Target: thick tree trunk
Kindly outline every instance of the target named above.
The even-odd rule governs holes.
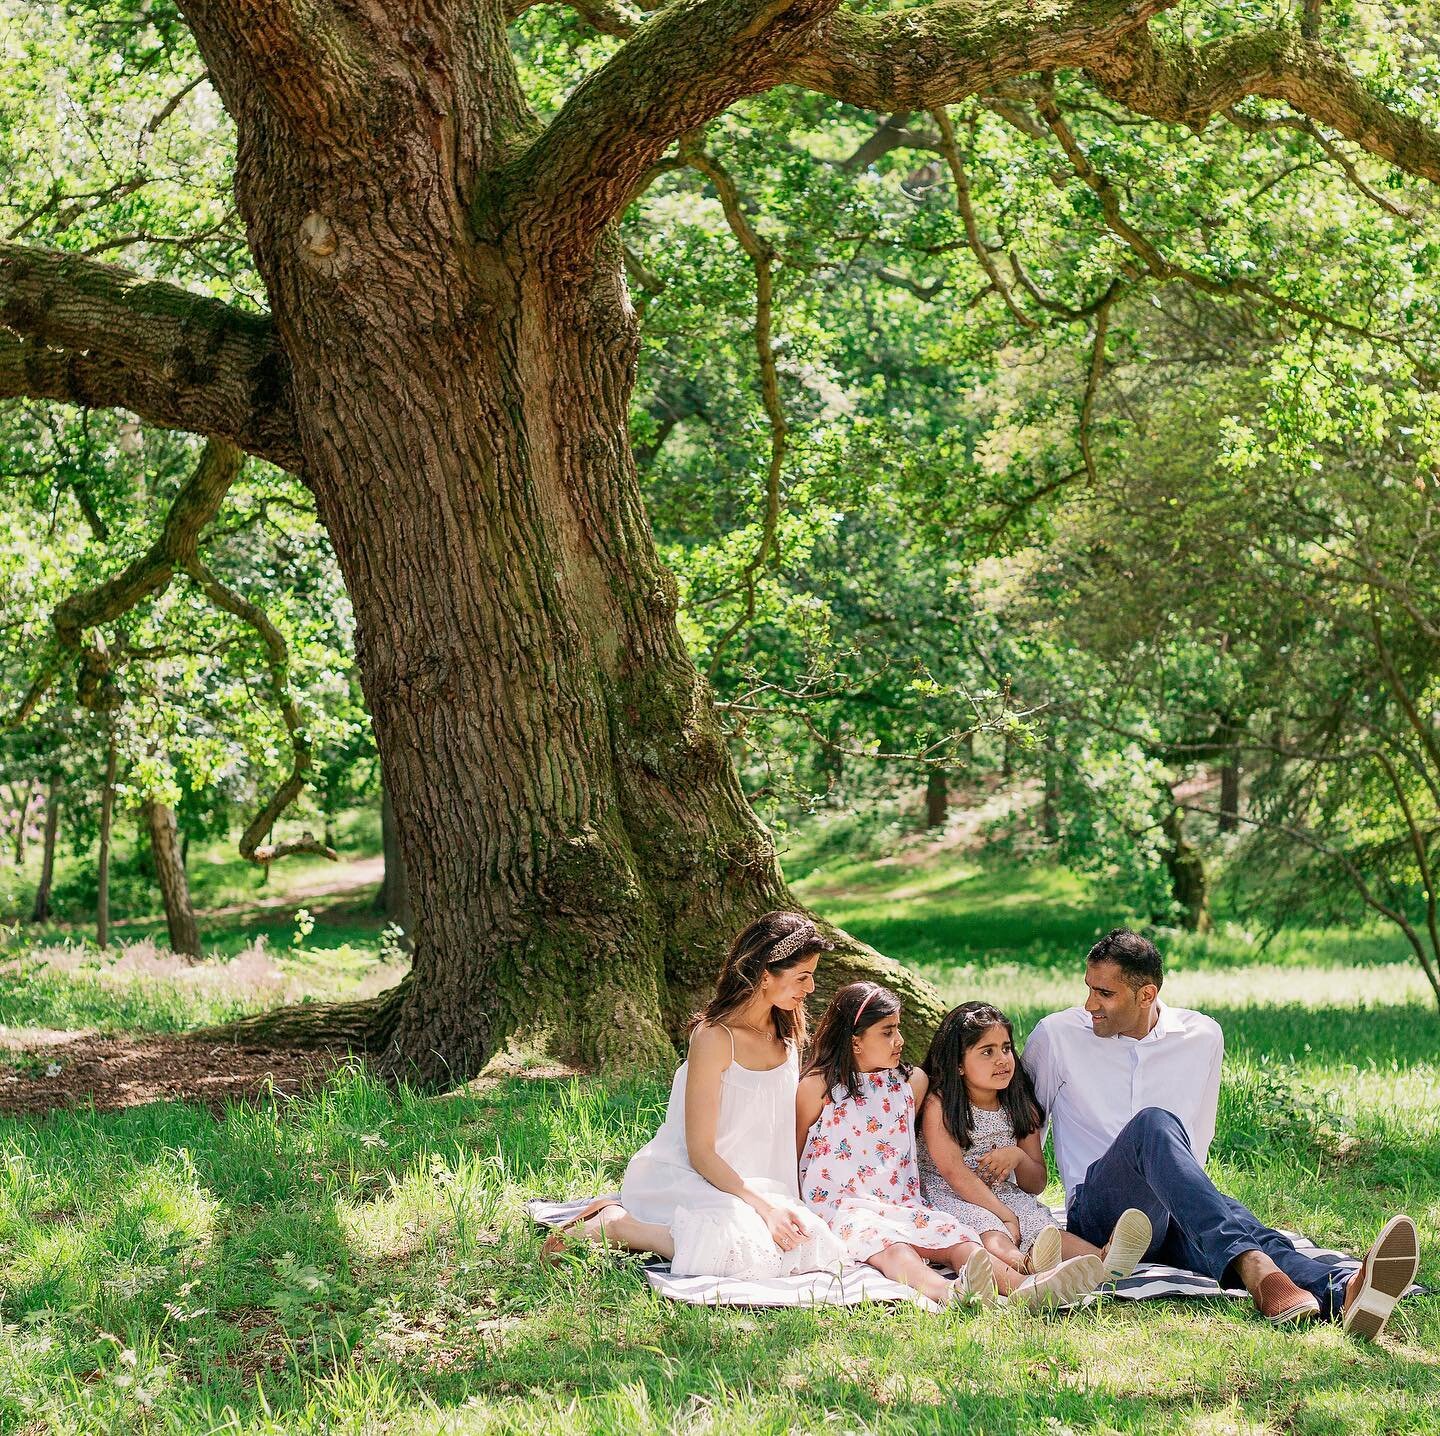
[[[388,790],[382,787],[381,822],[384,875],[375,903],[376,908],[389,922],[397,925],[408,934],[412,926],[408,884],[400,845],[398,828]]]
[[[1182,809],[1172,804],[1164,824],[1164,829],[1168,842],[1165,861],[1171,880],[1172,897],[1179,910],[1180,924],[1186,930],[1196,932],[1210,931],[1208,879],[1202,858],[1185,836]]]
[[[51,916],[50,898],[53,881],[55,851],[57,843],[60,813],[60,785],[53,781],[48,788],[45,804],[45,823],[43,839],[42,864],[30,920],[35,923],[47,922]]]
[[[165,909],[171,949],[175,953],[196,959],[202,955],[198,928],[179,845],[175,812],[167,805],[151,799],[142,804],[142,815],[149,837],[153,859]]]
[[[288,358],[306,473],[354,603],[359,668],[399,834],[413,917],[413,973],[376,1028],[386,1067],[430,1083],[467,1078],[499,1050],[556,1055],[587,1064],[673,1062],[673,1038],[712,983],[730,935],[766,908],[791,905],[770,839],[743,799],[707,690],[678,636],[675,583],[658,561],[638,487],[626,423],[639,341],[614,236],[602,240],[597,259],[547,262],[570,232],[491,224],[482,170],[534,127],[511,69],[480,60],[506,51],[503,10],[467,7],[465,33],[430,38],[457,47],[453,66],[437,62],[412,30],[396,29],[381,122],[345,131],[330,96],[317,92],[292,113],[270,107],[234,65],[227,34],[197,32],[238,129],[237,194]],[[907,991],[917,1032],[938,1015],[933,993],[857,943],[822,967],[833,983],[863,969]],[[336,128],[321,144],[310,130],[317,117]],[[461,197],[482,194],[472,214]]]
[[[108,947],[110,922],[109,903],[109,881],[115,788],[118,771],[118,744],[112,721],[108,726],[106,767],[103,783],[100,814],[97,889],[97,943],[102,950]]]
[[[944,769],[932,766],[927,773],[926,796],[926,829],[933,829],[941,827],[945,824],[948,812],[948,776]]]

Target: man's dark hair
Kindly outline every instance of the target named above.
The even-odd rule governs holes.
[[[1128,929],[1117,928],[1110,931],[1093,946],[1087,955],[1087,964],[1107,961],[1115,963],[1120,969],[1128,985],[1135,991],[1147,983],[1153,983],[1158,988],[1163,984],[1163,967],[1159,951],[1150,940]]]

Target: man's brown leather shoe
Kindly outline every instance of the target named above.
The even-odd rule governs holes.
[[[1255,1304],[1261,1315],[1274,1324],[1296,1323],[1317,1318],[1320,1313],[1319,1303],[1313,1295],[1297,1285],[1283,1271],[1276,1271],[1262,1278],[1254,1295]]]

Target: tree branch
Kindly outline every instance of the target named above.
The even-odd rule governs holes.
[[[365,24],[347,13],[351,8],[318,0],[181,0],[180,7],[208,64],[213,83],[234,115],[240,107],[235,94],[225,93],[227,78],[242,75],[262,87],[272,111],[312,133],[331,135],[351,132],[365,123],[374,78],[369,72]]]
[[[930,109],[966,98],[1001,81],[1039,70],[1084,66],[1110,52],[1124,36],[1178,0],[1072,0],[1040,6],[1020,0],[983,4],[973,0],[941,0],[920,8],[876,15],[837,11],[816,25],[814,42],[777,78],[864,108],[879,110]]]
[[[149,596],[167,587],[177,566],[183,566],[196,551],[201,533],[210,522],[243,466],[243,456],[237,448],[220,440],[207,443],[195,468],[178,493],[158,537],[149,549],[108,580],[66,598],[53,610],[52,621],[56,644],[17,710],[3,723],[5,728],[15,728],[27,720],[59,674],[65,657],[83,650],[85,631],[117,619]]]
[[[1145,29],[1138,29],[1086,64],[1098,87],[1137,113],[1200,130],[1214,117],[1248,96],[1287,100],[1293,108],[1409,173],[1440,183],[1440,134],[1417,119],[1398,113],[1369,91],[1332,48],[1288,25],[1213,41],[1198,48],[1159,41]]]
[[[694,144],[682,144],[681,154],[686,164],[710,180],[715,186],[728,226],[751,262],[756,278],[756,301],[754,337],[763,401],[771,436],[766,476],[766,501],[760,545],[741,575],[748,596],[743,610],[717,640],[706,671],[712,680],[724,652],[733,638],[754,616],[756,596],[755,583],[776,545],[781,503],[780,486],[789,428],[781,399],[773,342],[774,248],[755,231],[744,211],[737,186],[725,167]]]
[[[810,40],[815,22],[837,6],[840,0],[674,0],[638,29],[618,53],[581,83],[544,132],[502,176],[482,205],[492,205],[497,192],[531,235],[552,253],[587,254],[606,225],[632,200],[659,155],[679,136],[704,124],[739,98],[772,87]]]
[[[292,751],[292,769],[287,778],[247,826],[239,841],[239,851],[246,860],[265,865],[295,853],[315,853],[337,861],[337,853],[307,831],[300,838],[261,846],[261,840],[305,787],[306,776],[312,765],[310,742],[289,686],[288,649],[285,640],[263,609],[222,583],[196,553],[190,553],[184,563],[185,570],[214,605],[247,623],[260,637],[265,647],[269,686],[288,733]]]
[[[152,424],[220,438],[297,474],[304,468],[291,407],[289,363],[269,319],[99,261],[28,246],[0,242],[0,398],[25,396],[93,407],[125,407]]]

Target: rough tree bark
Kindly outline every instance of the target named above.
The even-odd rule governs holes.
[[[61,801],[59,781],[52,781],[49,786],[45,802],[45,822],[42,855],[42,865],[31,914],[31,921],[36,924],[48,921],[51,914],[50,897],[53,884],[54,860],[58,835]]]
[[[382,1051],[389,1067],[433,1082],[464,1077],[516,1040],[589,1063],[673,1060],[672,1038],[710,983],[728,936],[764,908],[792,905],[769,838],[744,801],[706,687],[678,638],[675,585],[656,559],[626,431],[639,340],[613,225],[667,148],[742,96],[793,82],[853,104],[893,111],[951,103],[1009,76],[1080,65],[1134,108],[1212,114],[1252,90],[1301,102],[1323,89],[1327,123],[1420,174],[1440,175],[1440,142],[1417,123],[1379,108],[1320,42],[1306,39],[1218,68],[1209,47],[1172,52],[1149,42],[1144,23],[1174,0],[955,1],[875,16],[838,12],[838,0],[671,0],[646,21],[595,0],[586,6],[627,41],[541,126],[523,98],[505,27],[526,0],[449,0],[358,9],[321,0],[180,0],[212,79],[237,127],[236,196],[272,309],[269,322],[83,261],[0,244],[0,392],[131,407],[148,420],[224,437],[301,474],[312,489],[354,603],[360,673],[398,826],[415,918],[413,974],[376,1005],[282,1019],[300,1034],[322,1024]],[[890,962],[846,938],[820,970],[828,986],[863,973],[900,988],[916,1035],[939,1014],[934,993]],[[1180,85],[1186,65],[1215,78],[1205,95]]]
[[[398,826],[394,817],[394,809],[387,790],[382,789],[381,824],[384,873],[381,885],[376,897],[375,907],[389,922],[397,925],[408,934],[412,924],[408,883],[400,848]]]
[[[173,808],[154,799],[147,799],[142,806],[142,817],[147,831],[166,914],[170,945],[174,953],[198,959],[202,954],[198,927],[179,846],[176,818]]]

